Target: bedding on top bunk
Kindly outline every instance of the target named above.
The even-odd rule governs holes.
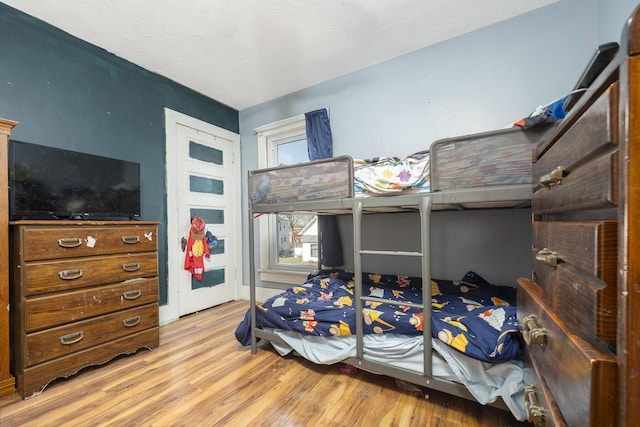
[[[393,194],[412,189],[423,191],[430,191],[430,156],[428,151],[413,154],[403,159],[395,157],[379,157],[368,160],[354,159],[354,186],[356,194]]]
[[[480,361],[495,363],[514,359],[521,351],[521,339],[516,317],[515,288],[492,285],[473,272],[469,272],[459,281],[431,280],[432,303],[432,336],[460,352]],[[313,273],[304,284],[292,288],[269,299],[257,307],[257,326],[261,328],[271,328],[295,331],[309,335],[322,336],[346,336],[355,334],[354,274],[344,270],[332,270]],[[372,296],[397,301],[393,304],[365,301],[363,310],[365,334],[389,334],[422,335],[423,319],[422,309],[407,307],[403,302],[422,303],[422,279],[413,277],[363,273],[363,296]],[[244,345],[250,344],[250,312],[248,311],[236,330],[236,339]]]
[[[489,185],[531,184],[531,154],[536,142],[513,144],[506,143],[506,137],[485,138],[481,143],[473,139],[452,141],[442,140],[434,144],[434,155],[438,160],[438,185],[443,188],[462,188]],[[430,171],[431,157],[429,151],[422,151],[401,159],[396,157],[379,157],[369,160],[354,159],[354,186],[356,194],[371,194],[380,195],[393,194],[408,191],[431,191]]]

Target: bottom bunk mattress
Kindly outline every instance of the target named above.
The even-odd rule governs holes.
[[[470,357],[492,363],[508,361],[518,356],[522,348],[522,341],[517,322],[515,288],[492,285],[473,272],[469,272],[460,280],[431,280],[431,335]],[[356,319],[354,298],[355,284],[353,272],[342,270],[324,270],[312,273],[302,285],[291,288],[269,299],[257,307],[257,326],[295,331],[314,336],[346,336],[354,334]],[[424,321],[423,310],[414,304],[422,304],[422,278],[416,277],[362,273],[362,295],[373,300],[366,300],[362,310],[364,334],[397,334],[422,335]],[[251,338],[249,310],[236,331],[236,338],[244,345],[249,345]]]
[[[464,385],[478,402],[484,405],[493,403],[500,397],[516,419],[523,422],[527,418],[524,402],[523,363],[520,358],[501,363],[487,363],[465,356],[436,339],[432,339],[432,356],[431,377]],[[295,354],[317,364],[336,364],[356,355],[356,336],[332,337],[309,336],[293,331],[266,329],[278,337],[284,343],[270,342],[280,355]],[[364,336],[364,359],[423,374],[423,336],[417,335],[385,334],[387,335],[370,334]]]
[[[463,384],[480,403],[492,403],[500,395],[517,419],[524,419],[524,389],[521,358],[522,340],[516,317],[516,292],[514,288],[492,285],[473,272],[469,272],[460,280],[431,280],[431,334],[435,351],[431,376]],[[293,351],[316,363],[332,364],[355,356],[355,284],[353,272],[342,270],[326,270],[312,273],[303,284],[289,289],[269,299],[256,307],[256,327],[274,332],[287,346],[271,342],[281,354]],[[416,277],[362,273],[362,295],[374,299],[364,301],[362,313],[365,351],[365,358],[423,374],[423,310],[414,306],[422,303],[422,279]],[[235,331],[236,338],[243,346],[251,343],[250,309]]]

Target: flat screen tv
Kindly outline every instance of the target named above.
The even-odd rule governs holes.
[[[66,219],[109,220],[137,219],[140,215],[140,167],[139,163],[18,141],[9,140],[9,207],[11,220],[28,219]]]

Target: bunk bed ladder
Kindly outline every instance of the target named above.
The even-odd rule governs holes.
[[[432,201],[430,196],[420,196],[417,201],[420,217],[420,228],[421,248],[420,252],[406,251],[391,251],[369,250],[362,249],[362,221],[363,207],[379,207],[388,201],[384,198],[353,198],[352,214],[353,218],[354,250],[355,300],[356,313],[362,313],[364,301],[373,301],[394,304],[398,302],[375,297],[363,296],[362,289],[362,257],[369,255],[416,257],[421,257],[421,273],[423,284],[423,304],[405,303],[404,305],[416,308],[422,308],[423,316],[424,359],[423,374],[426,379],[432,377],[431,314],[431,268],[430,245],[430,226]],[[364,349],[363,316],[359,314],[356,318],[356,360],[360,361],[364,360]]]

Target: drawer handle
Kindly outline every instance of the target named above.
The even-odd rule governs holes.
[[[83,332],[81,331],[59,337],[59,340],[61,344],[66,345],[71,345],[76,343],[82,340],[83,338]]]
[[[126,327],[133,327],[139,324],[141,320],[141,317],[139,316],[136,316],[132,317],[122,320],[123,325]]]
[[[535,256],[536,260],[541,261],[545,263],[551,267],[555,268],[561,260],[559,253],[547,248],[545,248],[540,251]]]
[[[542,346],[546,345],[547,341],[547,330],[537,324],[537,317],[532,314],[523,319],[523,337],[526,344],[530,346],[534,345],[538,345]]]
[[[82,238],[59,238],[58,241],[59,246],[66,248],[73,248],[82,245]]]
[[[140,240],[139,236],[135,235],[131,236],[122,236],[121,238],[124,244],[136,244],[140,242]]]
[[[524,390],[525,398],[525,409],[527,413],[529,422],[534,423],[540,425],[544,424],[545,410],[542,406],[540,406],[538,401],[537,396],[534,385],[527,385]]]
[[[76,269],[74,270],[68,270],[60,271],[58,272],[59,276],[62,280],[72,280],[77,279],[83,276],[83,270],[81,269]]]
[[[559,166],[554,169],[548,174],[540,177],[539,181],[542,186],[549,188],[555,185],[562,184],[563,179],[565,175],[564,174],[564,170],[562,166]]]
[[[124,264],[122,266],[123,270],[127,272],[133,272],[138,271],[141,267],[140,263],[136,262],[132,262],[134,263],[130,263]]]
[[[140,289],[135,289],[137,290],[133,290],[127,291],[123,293],[123,297],[127,300],[134,300],[138,298],[142,295],[142,293]]]

